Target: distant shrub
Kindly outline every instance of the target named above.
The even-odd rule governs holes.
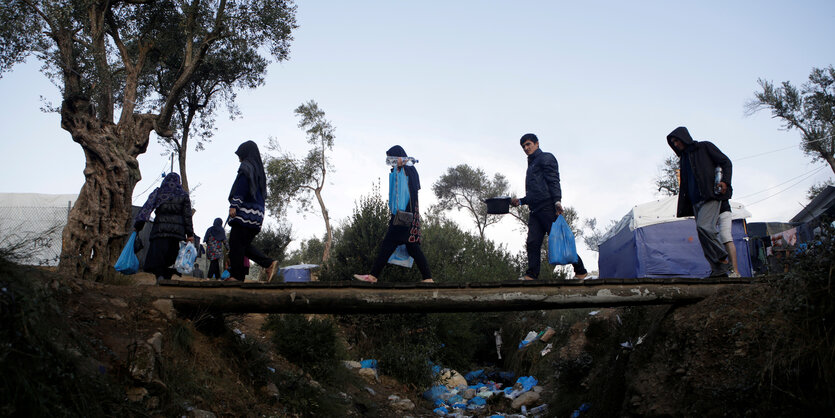
[[[278,353],[303,369],[316,379],[327,379],[331,377],[337,366],[342,367],[338,364],[343,358],[344,348],[337,336],[337,328],[331,319],[312,318],[308,320],[304,315],[292,314],[284,315],[270,315],[264,328],[273,331],[272,341]]]

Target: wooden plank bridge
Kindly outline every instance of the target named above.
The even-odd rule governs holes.
[[[200,310],[231,313],[378,313],[481,312],[538,310],[693,303],[724,289],[750,285],[750,279],[706,279],[666,278],[662,279],[608,279],[561,281],[520,281],[453,283],[367,283],[355,281],[290,283],[241,282],[162,280],[159,286],[150,287],[145,291],[154,297],[171,300],[176,310],[187,311]]]

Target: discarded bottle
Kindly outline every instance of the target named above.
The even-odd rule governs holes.
[[[722,178],[722,168],[717,166],[715,169],[715,173],[714,190],[716,194],[721,194],[722,190],[719,184],[721,182]]]
[[[414,166],[414,164],[420,162],[413,157],[397,157],[387,156],[386,159],[386,164],[390,166],[394,167],[398,165],[398,159],[403,159],[404,165],[409,166]]]

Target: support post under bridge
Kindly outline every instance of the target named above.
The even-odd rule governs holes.
[[[605,279],[578,281],[529,281],[454,283],[380,283],[372,284],[357,282],[268,283],[250,282],[229,284],[217,281],[162,281],[161,285],[146,289],[150,296],[171,300],[176,310],[187,311],[199,310],[230,313],[322,313],[326,314],[385,313],[476,312],[542,310],[648,305],[685,304],[697,302],[717,292],[750,285],[750,279],[672,279]]]

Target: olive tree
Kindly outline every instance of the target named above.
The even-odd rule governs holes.
[[[455,167],[450,167],[433,185],[433,190],[438,200],[438,206],[444,210],[464,210],[475,223],[481,239],[484,239],[484,231],[488,226],[498,223],[501,219],[501,215],[488,214],[484,200],[489,198],[508,194],[509,185],[507,180],[501,173],[496,173],[491,180],[481,168],[473,168],[466,164],[462,164]]]
[[[295,109],[295,113],[300,119],[298,126],[306,131],[307,141],[312,147],[305,158],[297,158],[289,152],[283,152],[277,157],[269,159],[266,169],[269,189],[267,204],[271,211],[278,216],[287,210],[288,201],[298,200],[298,209],[303,212],[313,212],[311,201],[315,196],[325,224],[326,234],[322,258],[323,265],[328,261],[333,240],[333,232],[327,208],[322,195],[328,172],[332,169],[327,152],[334,148],[335,130],[331,123],[325,119],[325,112],[312,100]]]
[[[137,157],[147,151],[151,131],[162,137],[173,137],[172,118],[186,88],[206,74],[199,71],[206,59],[225,44],[238,51],[268,52],[276,60],[286,59],[295,23],[296,6],[290,1],[221,0],[163,1],[139,0],[8,0],[0,4],[0,74],[32,55],[43,63],[43,71],[61,90],[61,126],[85,153],[85,180],[63,233],[60,269],[76,276],[100,280],[111,272],[109,268],[118,256],[130,223],[133,189],[141,178]],[[157,75],[164,60],[176,56],[176,61],[165,88],[160,88]]]
[[[770,109],[773,118],[782,120],[782,127],[787,130],[797,129],[801,134],[801,150],[815,161],[822,159],[828,163],[831,169],[835,174],[835,68],[831,65],[827,68],[813,68],[809,76],[809,81],[798,88],[786,80],[777,88],[772,82],[762,79],[757,80],[762,90],[755,93],[754,99],[746,103],[746,114],[751,115],[761,110]]]

